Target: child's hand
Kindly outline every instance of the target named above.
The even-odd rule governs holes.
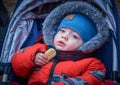
[[[36,65],[40,66],[44,65],[48,63],[48,60],[44,53],[43,53],[37,52],[39,53],[36,53],[34,61]]]

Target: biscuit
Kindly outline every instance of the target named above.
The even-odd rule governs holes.
[[[45,55],[48,59],[49,60],[56,56],[56,52],[55,49],[52,48],[48,49],[45,53]]]

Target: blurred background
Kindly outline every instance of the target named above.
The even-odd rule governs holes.
[[[15,4],[16,4],[17,0],[3,0],[4,3],[9,13],[10,14],[14,8]],[[116,4],[118,8],[120,14],[120,0],[115,0]]]

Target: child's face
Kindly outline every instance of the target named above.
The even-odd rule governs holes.
[[[57,50],[66,51],[70,51],[77,50],[80,46],[80,44],[81,46],[83,42],[81,38],[78,33],[68,28],[60,28],[56,35],[55,34],[54,41],[54,45]]]

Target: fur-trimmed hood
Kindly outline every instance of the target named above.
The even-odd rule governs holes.
[[[98,32],[96,36],[91,39],[87,42],[82,45],[79,50],[84,53],[90,53],[101,47],[105,42],[107,39],[109,35],[109,29],[107,24],[106,19],[103,15],[102,12],[100,12],[97,8],[86,2],[78,1],[67,1],[69,2],[65,2],[65,3],[60,5],[53,10],[46,18],[43,24],[43,28],[42,31],[43,29],[44,40],[47,45],[52,45],[53,47],[53,41],[54,35],[56,32],[59,25],[61,21],[65,16],[69,14],[80,13],[84,14],[90,18],[96,25]]]

